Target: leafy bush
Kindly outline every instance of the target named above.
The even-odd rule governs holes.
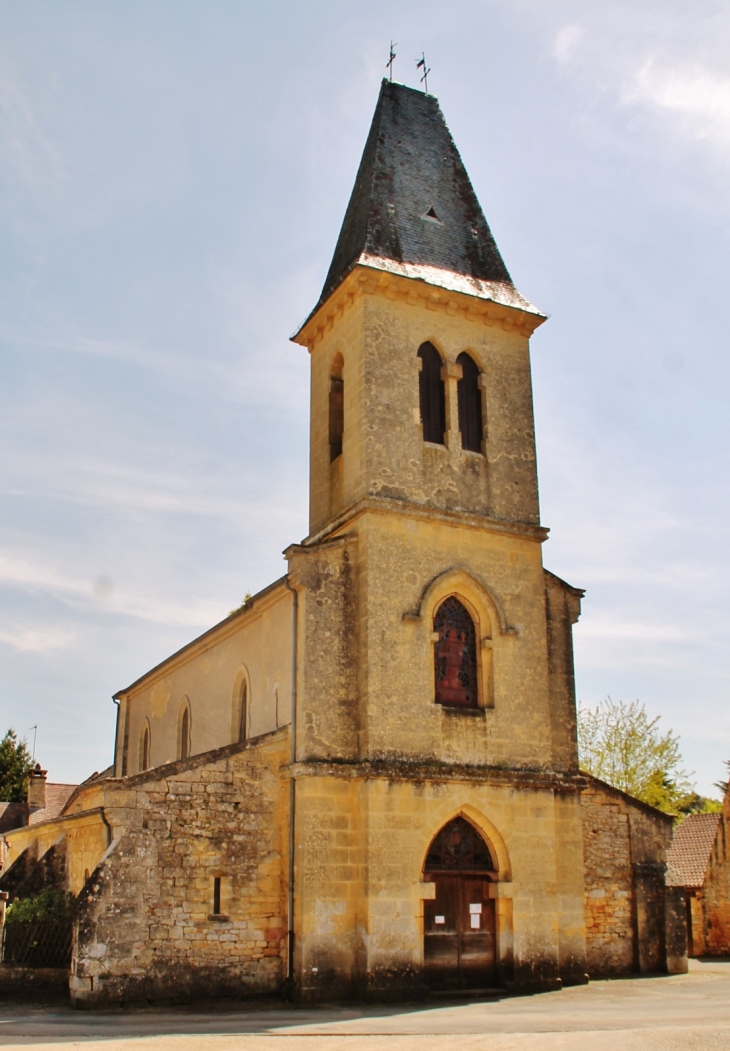
[[[48,888],[34,896],[16,900],[8,908],[6,914],[6,923],[23,923],[47,921],[61,923],[71,921],[73,914],[74,896],[62,890]]]

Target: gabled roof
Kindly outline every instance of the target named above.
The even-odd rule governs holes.
[[[707,867],[716,835],[720,814],[716,813],[688,815],[675,829],[672,843],[667,853],[667,864],[676,872],[680,885],[690,889],[700,889],[704,884]]]
[[[414,89],[384,80],[352,193],[327,277],[314,314],[357,263],[411,276],[436,284],[446,284],[443,274],[461,275],[459,289],[537,314],[537,310],[517,292],[495,242],[436,98]]]
[[[47,782],[45,788],[45,807],[41,809],[30,808],[28,821],[30,825],[55,819],[63,810],[78,785],[74,784],[57,783]]]

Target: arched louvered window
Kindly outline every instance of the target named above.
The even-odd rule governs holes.
[[[483,432],[483,425],[481,391],[479,385],[479,368],[469,354],[463,352],[457,358],[457,363],[462,369],[462,377],[457,384],[459,427],[461,434],[462,448],[477,452],[482,452]]]
[[[139,767],[140,771],[144,771],[148,769],[150,764],[150,732],[148,724],[145,722],[142,731],[140,742]]]
[[[422,363],[419,379],[419,391],[420,411],[424,441],[444,445],[445,419],[445,402],[444,383],[441,376],[442,360],[439,353],[432,343],[426,342],[418,349],[418,356]]]
[[[244,679],[241,689],[240,711],[239,732],[239,743],[245,742],[247,738],[248,699],[247,683]]]
[[[330,462],[334,461],[342,454],[344,426],[344,391],[343,368],[344,363],[342,355],[338,353],[335,357],[331,371],[329,385],[329,436]]]
[[[450,596],[439,607],[434,618],[434,630],[438,635],[434,650],[435,668],[435,698],[437,703],[448,706],[469,707],[479,707],[476,632],[474,623],[468,611],[456,597]]]
[[[187,759],[190,755],[190,712],[187,703],[183,709],[180,722],[180,744],[179,753],[181,759]]]

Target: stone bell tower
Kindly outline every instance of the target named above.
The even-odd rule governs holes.
[[[526,986],[577,979],[585,969],[581,833],[571,633],[582,593],[542,569],[541,546],[548,532],[540,525],[528,337],[546,318],[514,288],[435,97],[385,80],[321,299],[294,338],[311,356],[310,536],[286,553],[300,605],[295,777],[298,838],[297,966],[304,995],[316,996],[319,982],[371,990],[416,988],[425,981],[516,983]],[[474,838],[467,867],[439,878],[430,868],[451,843]],[[480,948],[463,948],[480,931]]]

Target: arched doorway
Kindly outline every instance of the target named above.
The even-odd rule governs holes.
[[[436,883],[436,899],[424,901],[424,969],[427,983],[435,988],[483,988],[494,984],[496,976],[496,930],[494,900],[489,897],[489,884],[496,879],[496,867],[488,846],[477,829],[462,817],[457,817],[441,829],[430,845],[424,867],[424,880]]]

